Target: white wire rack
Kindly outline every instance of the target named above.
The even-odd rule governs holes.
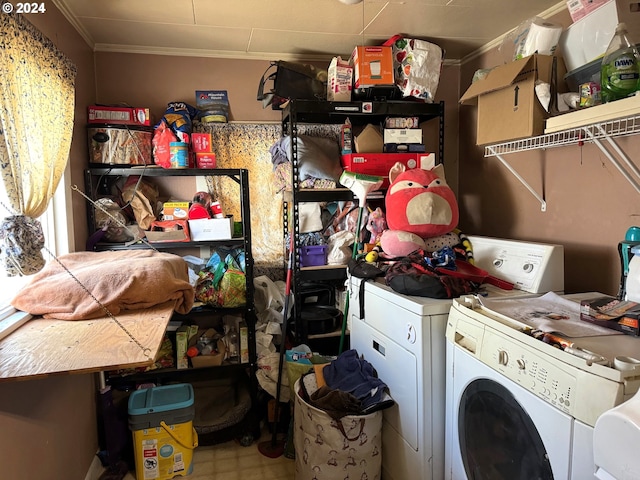
[[[634,116],[596,123],[544,135],[492,145],[485,147],[485,157],[490,157],[525,151],[572,145],[597,139],[612,138],[640,133],[640,114]]]
[[[631,116],[600,122],[593,123],[539,136],[492,145],[485,147],[485,157],[496,157],[529,191],[540,203],[542,211],[546,211],[546,200],[532,188],[523,177],[519,175],[503,157],[503,155],[526,151],[573,145],[577,145],[585,142],[593,142],[611,162],[639,194],[640,192],[640,170],[635,164],[620,148],[613,139],[617,137],[626,136],[640,133],[640,113]],[[609,149],[613,149],[613,154]]]

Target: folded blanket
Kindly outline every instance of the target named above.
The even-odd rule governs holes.
[[[115,316],[123,310],[143,309],[172,300],[176,301],[175,311],[184,315],[191,310],[194,300],[194,291],[189,281],[187,264],[180,256],[148,250],[125,250],[100,252],[78,252],[60,256],[57,260],[50,260],[14,298],[10,304],[17,309],[46,318],[65,320],[83,320],[106,316],[105,312],[96,299]]]

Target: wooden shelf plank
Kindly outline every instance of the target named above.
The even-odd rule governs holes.
[[[37,317],[27,322],[0,342],[0,381],[33,379],[57,374],[80,373],[88,373],[145,366],[152,364],[160,346],[168,323],[173,313],[174,300],[147,309],[127,311],[115,317],[145,349],[136,344],[118,324],[110,317],[79,321],[50,320]]]

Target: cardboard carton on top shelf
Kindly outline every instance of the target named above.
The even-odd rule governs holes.
[[[483,79],[477,81],[470,86],[460,99],[460,103],[465,104],[477,103],[477,144],[482,145],[512,140],[542,134],[544,130],[544,121],[549,115],[538,100],[535,90],[536,81],[550,83],[552,70],[553,56],[536,54],[496,67]],[[558,58],[557,78],[564,78],[564,65]]]

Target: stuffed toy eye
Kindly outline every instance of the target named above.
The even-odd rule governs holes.
[[[438,178],[434,180],[426,186],[424,187],[427,188],[431,188],[439,186],[443,186],[446,185],[445,182]]]

